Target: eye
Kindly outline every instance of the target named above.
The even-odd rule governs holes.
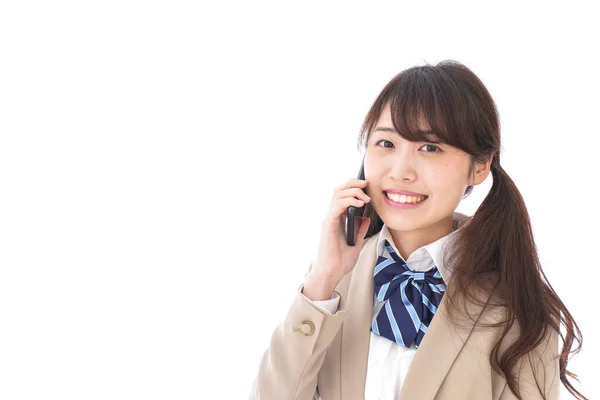
[[[384,142],[385,142],[389,143],[393,145],[393,143],[389,141],[385,140],[381,140],[375,143],[376,147],[379,143]]]
[[[425,151],[428,153],[439,153],[443,151],[436,145],[428,143],[420,148],[427,147],[436,149],[433,151]],[[380,144],[379,143],[385,142],[389,143],[393,145],[393,143],[387,140],[381,140],[375,143],[376,146]]]
[[[436,151],[427,151],[429,152],[433,152],[431,153],[437,152],[441,152],[441,150],[438,146],[431,144],[425,144],[425,145],[421,147],[424,147],[429,146],[427,147],[436,149]]]

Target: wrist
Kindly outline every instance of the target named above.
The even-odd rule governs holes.
[[[323,275],[310,273],[307,277],[304,283],[302,294],[312,301],[319,301],[332,299],[331,298],[339,281],[332,277]]]

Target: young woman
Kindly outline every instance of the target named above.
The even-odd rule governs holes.
[[[365,180],[351,179],[336,188],[323,226],[319,249],[284,321],[277,327],[264,354],[249,398],[274,400],[309,399],[559,399],[560,382],[577,398],[586,399],[566,377],[577,377],[566,369],[569,353],[580,351],[582,338],[578,326],[546,278],[539,261],[526,206],[515,184],[500,164],[500,124],[496,106],[485,86],[471,70],[456,61],[445,61],[438,64],[413,67],[398,74],[384,88],[368,112],[359,136],[364,149]],[[456,212],[457,205],[491,173],[494,181],[489,193],[472,217]],[[348,206],[364,207],[364,217],[356,217],[356,246],[346,245],[345,222]],[[559,335],[563,341],[562,351],[557,348]],[[575,338],[580,346],[570,352]],[[559,331],[563,325],[566,337]]]

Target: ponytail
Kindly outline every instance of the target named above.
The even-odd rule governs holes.
[[[490,354],[490,362],[495,371],[504,375],[511,391],[521,400],[517,379],[511,372],[522,357],[527,356],[547,338],[549,329],[556,331],[564,342],[559,361],[561,380],[570,393],[580,399],[587,399],[567,380],[567,375],[576,379],[576,375],[566,370],[569,351],[575,338],[580,343],[573,353],[580,352],[582,339],[580,330],[568,310],[550,284],[541,267],[535,244],[529,216],[523,199],[514,182],[500,165],[498,152],[490,165],[494,183],[487,196],[469,222],[458,232],[452,246],[452,252],[444,259],[452,270],[452,283],[447,290],[450,314],[454,315],[459,309],[458,298],[478,304],[483,304],[473,294],[473,287],[487,288],[501,301],[498,305],[505,306],[507,316],[502,335]],[[518,322],[519,334],[515,342],[507,344],[503,343],[514,322]],[[566,340],[560,331],[561,323],[566,328]],[[537,382],[542,398],[547,398]],[[501,346],[506,349],[500,354]]]

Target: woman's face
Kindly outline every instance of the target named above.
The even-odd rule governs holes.
[[[389,104],[384,109],[367,144],[365,159],[365,177],[368,182],[367,192],[371,198],[371,203],[382,220],[392,231],[405,232],[422,230],[422,234],[430,230],[451,229],[452,215],[459,204],[468,185],[476,185],[482,182],[488,174],[484,171],[479,173],[476,180],[469,180],[468,172],[470,159],[469,155],[461,150],[442,143],[438,144],[427,142],[409,142],[396,133],[392,125]],[[396,208],[386,203],[384,189],[409,190],[429,197],[415,208]],[[425,121],[421,121],[420,129],[430,129]]]

